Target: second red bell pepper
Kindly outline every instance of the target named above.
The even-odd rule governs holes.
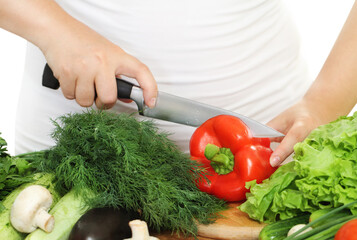
[[[220,115],[208,120],[196,129],[191,138],[190,143],[190,152],[193,160],[197,161],[203,165],[207,171],[206,177],[208,181],[204,178],[200,179],[197,184],[200,190],[216,196],[229,202],[245,200],[245,195],[248,191],[245,187],[245,183],[252,180],[256,180],[259,183],[270,176],[276,169],[270,166],[269,159],[272,152],[270,145],[270,140],[266,138],[254,138],[249,129],[239,118],[227,115]]]

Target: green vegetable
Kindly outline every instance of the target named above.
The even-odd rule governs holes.
[[[76,195],[74,191],[70,191],[60,199],[56,205],[52,209],[49,213],[55,218],[55,224],[54,228],[51,233],[47,233],[40,229],[38,229],[31,233],[26,237],[26,240],[67,240],[72,229],[72,228],[80,217],[85,213],[88,208],[84,203],[83,199],[80,195]]]
[[[262,221],[273,222],[279,219],[285,219],[290,218],[304,212],[311,212],[321,209],[337,207],[348,203],[357,200],[357,111],[353,116],[345,117],[341,117],[337,120],[317,128],[301,143],[297,143],[294,147],[294,162],[289,163],[281,167],[272,175],[270,179],[266,180],[261,184],[251,184],[251,194],[247,194],[248,200],[240,206],[241,210],[248,213],[250,217]],[[357,211],[357,207],[353,206],[351,209],[355,214]]]
[[[26,154],[15,156],[10,156],[7,152],[7,144],[5,140],[0,137],[0,212],[5,209],[1,202],[10,193],[15,189],[24,183],[27,183],[33,181],[33,174],[36,169],[33,163],[34,158],[41,158],[44,154],[39,152],[34,153]]]
[[[326,214],[332,211],[333,210],[335,209],[333,208],[329,208],[331,209],[320,209],[315,211],[311,213],[309,220],[309,222],[310,222],[314,221],[320,217],[321,217]],[[313,227],[317,227],[315,226],[317,225],[313,226]]]
[[[326,223],[332,219],[343,218],[341,217],[350,216],[352,211],[345,209],[344,210],[332,215],[329,219],[324,219],[326,220],[317,223],[312,226],[314,228],[315,228],[322,225]],[[331,208],[329,209],[320,209],[311,213],[309,220],[309,222],[312,222],[330,212],[334,210],[336,208]]]
[[[344,205],[339,207],[329,212],[313,221],[309,223],[298,231],[293,234],[284,240],[302,240],[306,239],[315,240],[319,240],[328,239],[334,236],[340,227],[345,223],[352,219],[357,218],[357,216],[352,215],[344,216],[337,218],[335,216],[342,211],[354,205],[356,205],[357,201]],[[315,228],[305,233],[301,233],[305,230],[310,227],[314,227],[322,222],[326,223]],[[329,221],[325,222],[328,218]]]
[[[322,231],[307,238],[299,238],[302,240],[304,239],[309,240],[326,240],[332,238],[330,237],[334,237],[337,232],[342,226],[343,225],[350,220],[354,218],[346,218],[346,219],[339,221],[337,221],[341,223],[336,223],[336,225],[332,225],[328,228]]]
[[[187,155],[181,152],[174,143],[167,138],[168,133],[160,133],[151,121],[137,121],[133,116],[125,114],[116,114],[105,111],[91,111],[80,114],[71,114],[60,117],[55,123],[53,137],[57,144],[46,153],[48,159],[39,163],[41,171],[54,173],[57,179],[57,186],[65,192],[71,189],[77,194],[83,196],[88,207],[107,207],[122,208],[129,211],[141,210],[143,218],[153,230],[159,231],[168,229],[173,231],[196,235],[197,231],[196,220],[201,223],[210,223],[217,217],[216,213],[227,206],[224,202],[199,190],[195,183],[200,175],[204,170]],[[87,190],[94,195],[89,196]]]
[[[336,234],[338,230],[342,225],[351,220],[356,218],[356,216],[351,215],[338,219],[334,219],[330,221],[325,224],[311,230],[298,236],[294,235],[295,237],[291,237],[294,236],[292,235],[287,238],[284,239],[286,240],[307,240],[305,239],[314,240],[321,240],[328,239]]]
[[[293,218],[278,221],[274,223],[272,223],[264,227],[261,231],[259,235],[259,240],[281,240],[285,238],[292,227],[298,224],[304,224],[308,222],[309,216],[308,214],[304,214]]]
[[[9,156],[9,154],[7,152],[7,142],[1,137],[0,138],[0,158],[3,158]],[[1,135],[1,131],[0,134]]]
[[[254,181],[249,182],[245,185],[250,187],[250,193],[247,193],[247,200],[239,206],[239,209],[249,214],[251,218],[264,222],[271,223],[277,220],[289,219],[298,215],[302,212],[309,212],[316,209],[310,207],[307,199],[305,199],[294,183],[297,177],[297,173],[294,169],[294,161],[278,168],[271,176],[270,178],[265,180],[260,184],[258,184]]]
[[[3,202],[4,210],[0,214],[0,239],[5,239],[12,240],[23,239],[26,235],[15,230],[12,226],[10,222],[10,215],[11,207],[17,196],[20,192],[28,186],[35,184],[41,185],[47,188],[51,193],[53,197],[53,205],[57,202],[60,197],[54,189],[54,185],[52,184],[53,178],[53,174],[39,174],[39,173],[34,176],[34,181],[31,183],[27,183],[22,185],[13,191],[5,198]]]

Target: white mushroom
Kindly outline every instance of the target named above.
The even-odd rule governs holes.
[[[20,232],[29,233],[34,231],[38,227],[42,229],[47,232],[51,232],[54,227],[54,217],[47,212],[52,204],[52,195],[46,188],[39,185],[31,185],[20,192],[13,204],[11,210],[10,221],[14,228]]]
[[[127,240],[158,240],[158,238],[154,237],[149,235],[147,224],[145,221],[137,220],[133,220],[129,222],[129,225],[131,229],[132,233],[132,238],[126,239]]]

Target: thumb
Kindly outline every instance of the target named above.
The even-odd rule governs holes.
[[[143,91],[144,98],[145,104],[152,108],[155,106],[157,95],[158,90],[157,88],[157,84],[152,74],[147,66],[134,57],[130,55],[126,54],[125,57],[125,61],[121,62],[120,68],[117,70],[116,75],[122,74],[129,77],[135,78],[139,84]]]

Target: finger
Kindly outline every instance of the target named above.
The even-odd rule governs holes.
[[[112,108],[115,104],[117,100],[117,86],[114,72],[102,70],[100,73],[98,73],[95,79],[95,88],[97,93],[97,97],[95,101],[96,106],[101,109],[108,109]]]
[[[290,129],[289,125],[290,126],[287,122],[286,117],[285,119],[284,114],[281,114],[267,123],[267,127],[268,126],[276,130],[281,133],[286,134]],[[275,138],[270,138],[270,141],[273,142],[280,142],[285,138],[283,137],[273,137]]]
[[[94,80],[94,76],[90,74],[81,74],[77,80],[76,83],[75,97],[76,101],[80,106],[85,107],[89,107],[93,105],[95,95]]]
[[[155,105],[157,97],[157,85],[155,80],[153,76],[148,67],[132,56],[128,55],[125,55],[125,60],[120,62],[120,66],[117,70],[117,75],[123,74],[123,75],[134,78],[136,79],[143,91],[144,98],[145,104],[151,108],[153,108]]]
[[[77,77],[68,69],[63,69],[62,71],[58,71],[54,72],[54,77],[58,80],[60,84],[61,90],[65,98],[70,99],[74,99],[75,97],[75,89]]]
[[[61,89],[64,96],[65,97],[70,100],[75,99],[75,93],[76,79],[74,78],[72,79],[66,79],[66,81],[60,81],[59,79]]]
[[[273,153],[270,158],[270,163],[273,167],[277,166],[283,162],[293,151],[294,145],[299,142],[303,141],[308,135],[310,132],[309,128],[307,127],[302,123],[299,122],[294,124],[294,125],[287,134]]]

